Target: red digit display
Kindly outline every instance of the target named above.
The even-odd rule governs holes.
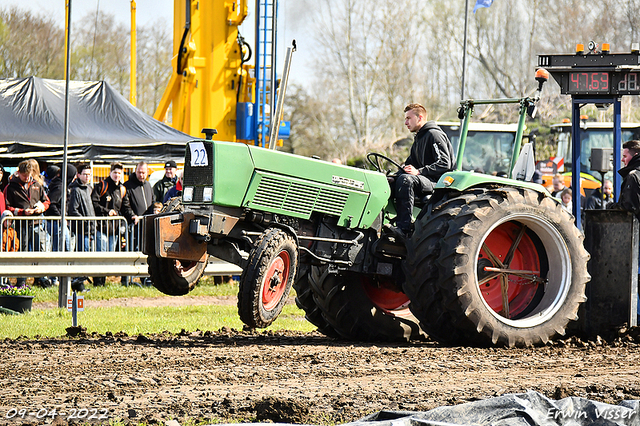
[[[569,75],[569,84],[568,93],[584,94],[593,93],[609,93],[609,74],[605,72],[571,72]]]

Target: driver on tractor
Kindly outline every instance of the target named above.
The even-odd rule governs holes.
[[[453,170],[455,162],[455,157],[452,145],[449,139],[442,129],[433,121],[427,121],[427,110],[421,105],[414,102],[405,107],[405,126],[415,134],[409,157],[405,161],[403,169],[395,178],[395,182],[391,182],[392,188],[395,188],[396,208],[397,213],[396,228],[390,228],[393,233],[401,232],[404,237],[411,235],[412,230],[412,214],[415,198],[421,198],[432,193],[436,183],[444,173]]]

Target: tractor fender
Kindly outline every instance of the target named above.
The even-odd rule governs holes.
[[[455,171],[448,172],[441,176],[435,187],[436,189],[442,189],[453,190],[462,192],[474,187],[485,186],[493,184],[501,186],[524,188],[538,192],[547,196],[551,197],[550,192],[542,185],[531,182],[524,181],[466,171]]]

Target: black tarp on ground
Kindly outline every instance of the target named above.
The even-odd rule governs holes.
[[[442,406],[426,412],[381,411],[354,422],[344,424],[343,426],[433,426],[478,425],[514,426],[529,425],[544,426],[548,425],[577,426],[598,425],[603,426],[626,425],[640,425],[640,400],[624,401],[617,405],[608,404],[577,397],[569,397],[558,400],[548,398],[538,392],[530,391],[520,394],[506,394],[498,397],[451,406]],[[244,423],[236,426],[262,425],[258,423],[250,424]],[[285,423],[274,423],[273,426],[285,425]]]
[[[183,159],[185,143],[193,138],[156,120],[134,107],[105,81],[90,82],[72,81],[70,87],[69,137],[68,142],[70,161],[85,159],[110,162],[116,160],[122,161]],[[34,158],[52,161],[61,161],[63,146],[65,81],[30,77],[26,78],[0,80],[0,162],[7,164],[16,163],[26,158]]]
[[[521,394],[508,394],[498,397],[453,406],[439,407],[427,412],[379,412],[348,425],[355,426],[368,426],[467,425],[497,425],[501,426],[524,425],[570,425],[574,426],[585,425],[640,425],[640,401],[622,401],[618,406],[576,397],[569,397],[558,400],[552,400],[535,391],[529,391]]]

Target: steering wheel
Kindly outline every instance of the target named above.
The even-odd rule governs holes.
[[[367,159],[372,166],[379,172],[384,173],[387,175],[391,174],[390,170],[383,171],[383,167],[381,165],[380,160],[383,160],[395,166],[400,172],[404,172],[404,168],[396,162],[390,158],[384,155],[375,152],[367,153]]]

